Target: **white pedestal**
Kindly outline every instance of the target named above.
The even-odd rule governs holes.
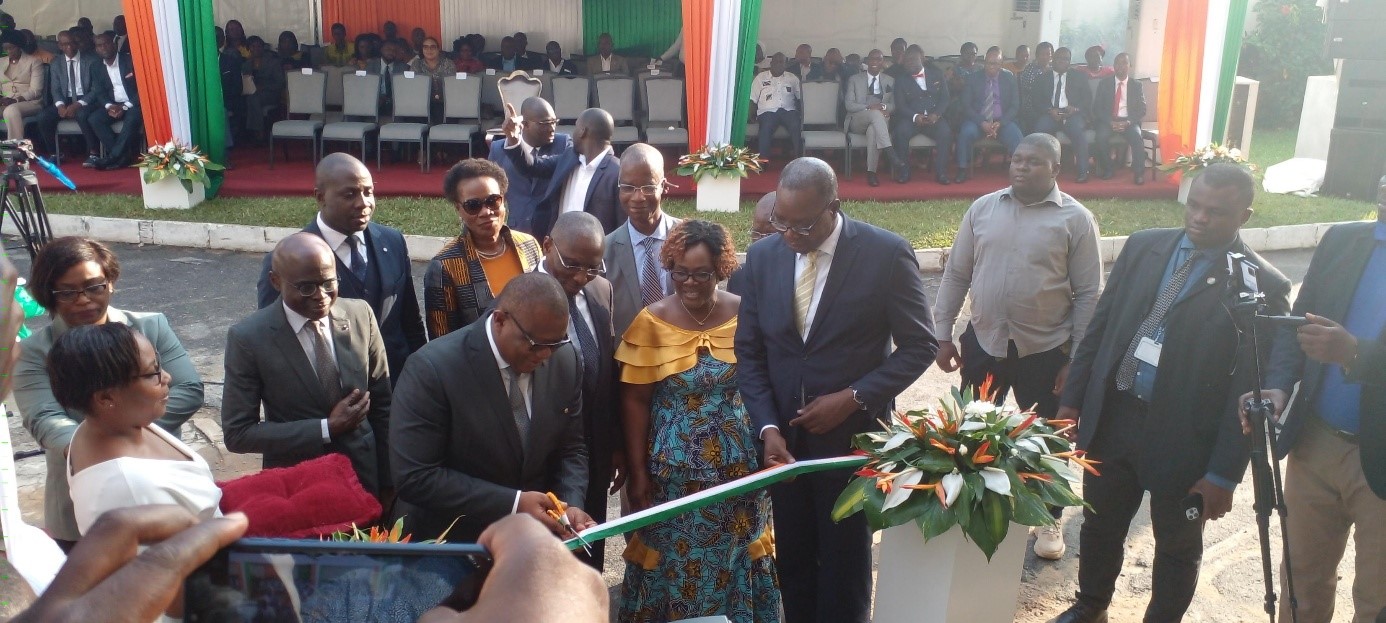
[[[696,206],[697,211],[737,212],[739,208],[741,178],[736,176],[719,176],[705,175],[696,184],[697,197]]]
[[[1309,76],[1296,142],[1295,157],[1327,160],[1332,127],[1335,123],[1339,84],[1336,75]]]
[[[873,623],[941,623],[965,621],[969,623],[1009,623],[1014,620],[1021,583],[1027,538],[1027,528],[1014,523],[989,563],[974,543],[964,540],[962,530],[956,527],[926,543],[916,524],[909,523],[882,531]]]
[[[1186,173],[1181,176],[1181,180],[1179,188],[1178,200],[1180,204],[1186,204],[1192,183],[1194,177]]]
[[[139,172],[143,193],[143,199],[146,208],[157,209],[188,209],[202,202],[205,198],[205,189],[201,183],[193,183],[193,191],[190,193],[185,190],[180,180],[173,177],[167,177],[152,184],[144,182],[143,171]]]

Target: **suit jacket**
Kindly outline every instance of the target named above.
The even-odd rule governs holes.
[[[545,155],[535,154],[531,164],[520,148],[504,150],[511,165],[529,179],[547,180],[547,185],[535,204],[534,214],[527,228],[520,228],[542,241],[549,233],[560,212],[564,192],[569,178],[582,165],[575,147],[564,151]],[[614,152],[604,155],[588,186],[583,210],[594,215],[601,221],[604,232],[609,234],[624,222],[626,216],[619,202],[619,161]]]
[[[3,70],[4,81],[0,81],[0,94],[25,101],[33,101],[42,103],[46,93],[45,86],[48,70],[42,60],[36,56],[24,53],[13,65],[7,62]]]
[[[85,98],[97,108],[103,108],[108,104],[114,103],[114,88],[105,64],[103,60],[98,59],[94,72],[93,93]],[[140,102],[134,64],[130,55],[122,54],[117,56],[124,89],[129,100],[133,106],[138,106]]]
[[[447,540],[473,542],[485,527],[511,513],[518,491],[554,492],[566,504],[582,507],[588,479],[588,458],[584,443],[581,397],[581,368],[574,346],[563,346],[533,373],[531,388],[531,423],[527,442],[523,445],[510,410],[508,395],[486,334],[491,315],[431,342],[410,358],[405,368],[391,415],[391,459],[398,488],[396,515],[405,517],[406,531],[420,538],[435,538],[459,517]]]
[[[556,73],[551,71],[551,64],[547,57],[541,57],[535,68],[542,70],[551,75],[577,75],[580,73],[576,64],[571,59],[563,59],[559,69]]]
[[[1165,318],[1166,331],[1157,375],[1142,434],[1144,444],[1138,464],[1138,477],[1153,492],[1181,495],[1208,472],[1234,482],[1241,479],[1249,458],[1249,445],[1239,426],[1238,397],[1252,386],[1252,367],[1242,360],[1249,355],[1249,340],[1240,340],[1233,320],[1223,305],[1232,305],[1225,259],[1217,257],[1203,275],[1190,274],[1191,288],[1168,309]],[[1103,423],[1105,401],[1129,344],[1154,304],[1167,265],[1183,234],[1183,229],[1153,229],[1135,233],[1128,239],[1111,273],[1085,337],[1074,356],[1059,404],[1080,410],[1079,447],[1088,448]],[[1288,308],[1289,279],[1238,240],[1230,250],[1244,254],[1260,267],[1258,279],[1271,314],[1283,314]],[[1257,355],[1264,360],[1270,349],[1265,345]]]
[[[350,389],[360,389],[370,394],[369,414],[357,429],[323,444],[321,422],[337,403],[324,393],[311,361],[291,327],[282,304],[264,307],[229,329],[224,363],[225,382],[221,415],[226,447],[234,453],[262,453],[264,468],[288,467],[332,452],[347,455],[363,487],[374,494],[390,488],[388,421],[391,401],[388,364],[383,340],[370,305],[356,299],[338,298],[329,315],[343,395]]]
[[[398,230],[371,222],[366,231],[368,268],[379,273],[380,289],[368,298],[360,284],[350,278],[339,281],[339,297],[366,300],[375,316],[386,350],[392,384],[397,381],[407,357],[423,345],[427,340],[412,276],[412,267],[404,237]],[[262,263],[262,270],[257,285],[258,308],[269,307],[280,299],[269,280],[272,254],[266,254]],[[322,233],[315,218],[302,230],[322,237]],[[336,264],[339,276],[351,272],[338,258]]]
[[[1374,234],[1375,223],[1363,222],[1337,225],[1329,229],[1317,248],[1303,282],[1292,312],[1297,315],[1312,313],[1341,323],[1345,319],[1358,287],[1380,287],[1380,284],[1362,284],[1362,276],[1376,245]],[[1386,415],[1386,332],[1376,341],[1358,340],[1358,361],[1346,374],[1347,382],[1362,384],[1359,439],[1362,467],[1371,488],[1378,497],[1386,498]],[[1266,376],[1266,387],[1291,391],[1295,382],[1300,382],[1299,392],[1290,408],[1290,414],[1278,438],[1277,457],[1282,459],[1294,446],[1310,418],[1317,417],[1316,404],[1328,365],[1307,359],[1298,345],[1295,329],[1284,329],[1276,337],[1273,357]]]
[[[508,176],[509,186],[506,194],[506,204],[508,212],[507,224],[513,229],[527,233],[532,230],[532,222],[539,204],[547,191],[550,180],[527,175],[515,166],[504,150],[505,139],[501,138],[492,141],[487,158],[503,168]],[[534,154],[538,157],[561,154],[572,149],[572,137],[565,133],[556,133],[553,142],[548,146],[535,149]]]
[[[1099,81],[1093,104],[1093,119],[1100,124],[1109,124],[1114,120],[1112,108],[1115,97],[1116,80],[1114,76],[1109,76]],[[1130,76],[1126,82],[1127,114],[1126,119],[1138,125],[1147,113],[1147,103],[1144,96],[1141,82]]]
[[[988,84],[988,78],[985,71],[977,71],[967,76],[963,95],[966,120],[980,124],[985,121],[985,114],[981,109],[985,103]],[[997,75],[1002,109],[1002,125],[1015,122],[1020,109],[1017,82],[1013,74],[1004,69]]]
[[[37,331],[22,342],[14,374],[14,400],[22,416],[25,427],[46,452],[47,472],[44,499],[44,515],[47,529],[54,538],[74,541],[80,538],[66,475],[66,450],[78,425],[86,416],[79,411],[66,411],[54,398],[45,365],[46,358],[54,343],[68,328],[61,318],[55,317],[51,325]],[[121,311],[111,307],[108,311],[108,321],[126,324],[140,331],[151,343],[158,355],[161,367],[172,376],[165,415],[156,422],[172,434],[178,437],[181,425],[202,407],[204,395],[203,384],[188,354],[163,314]]]
[[[77,64],[80,69],[79,81],[82,91],[82,96],[75,98],[69,97],[69,78],[67,68],[67,56],[59,55],[49,67],[48,85],[48,103],[52,104],[59,101],[69,105],[78,100],[90,103],[93,94],[94,76],[99,72],[104,72],[104,67],[99,65],[99,57],[93,54],[79,53],[77,60]]]
[[[593,322],[599,354],[598,373],[595,379],[584,379],[582,403],[583,424],[589,455],[589,470],[590,474],[589,497],[599,496],[604,505],[607,486],[610,478],[612,453],[622,447],[623,435],[619,414],[618,375],[614,354],[617,342],[613,321],[613,285],[604,277],[596,277],[585,286],[583,291]],[[603,508],[584,508],[595,517],[607,510]]]
[[[802,66],[791,58],[787,61],[786,71],[793,73],[802,80],[818,80],[823,78],[822,71],[822,63],[815,61],[810,61],[810,67],[806,73],[803,69]]]
[[[532,57],[516,55],[515,60],[515,66],[514,70],[529,71],[538,68],[543,68],[543,66],[535,61]],[[501,54],[497,53],[493,55],[484,55],[481,59],[486,68],[498,70],[496,72],[503,72],[504,60]]]
[[[626,75],[630,73],[627,61],[623,56],[613,53],[610,58],[610,72],[615,74]],[[601,56],[598,52],[587,57],[587,75],[594,76],[603,73],[602,68]]]
[[[896,114],[892,116],[892,123],[909,123],[914,114],[929,114],[936,113],[942,115],[948,105],[950,97],[946,80],[943,71],[928,65],[924,70],[928,91],[921,89],[913,77],[908,75],[895,81],[895,94]]]
[[[643,308],[634,248],[631,240],[629,227],[622,226],[617,228],[606,237],[604,260],[608,271],[606,277],[611,283],[613,288],[615,336],[619,339]],[[669,219],[670,230],[683,221],[666,213],[663,218]]]
[[[1081,114],[1088,115],[1091,111],[1093,100],[1088,75],[1076,69],[1070,68],[1065,76],[1065,92],[1069,106],[1079,109]],[[1051,69],[1043,72],[1036,78],[1032,92],[1033,104],[1035,110],[1043,112],[1054,108],[1053,99],[1055,88],[1054,73]]]
[[[846,82],[844,97],[845,110],[849,115],[866,109],[869,100],[872,96],[869,86],[871,76],[866,72],[860,72],[849,78]],[[888,113],[894,112],[896,108],[895,97],[895,79],[883,72],[878,75],[882,92],[881,97]]]
[[[895,398],[927,370],[937,351],[930,308],[912,248],[902,237],[843,215],[843,227],[807,341],[799,335],[794,308],[794,274],[796,255],[778,235],[749,246],[735,345],[740,389],[755,431],[777,425],[797,458],[820,458],[848,454],[852,435],[876,428],[876,419],[889,417]],[[855,388],[867,407],[851,415],[834,430],[815,436],[789,425],[799,409],[814,398],[850,388]]]

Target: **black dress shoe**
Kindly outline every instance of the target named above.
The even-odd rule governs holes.
[[[97,167],[98,170],[107,171],[116,170],[128,167],[130,163],[127,158],[119,157],[112,157],[104,160]]]
[[[943,185],[949,185],[950,181],[945,173],[940,173],[936,175],[936,180],[938,184]]]
[[[872,171],[867,171],[866,178],[867,182],[870,187],[879,187],[879,180],[876,172]]]
[[[1085,172],[1086,173],[1080,173],[1075,180],[1075,183],[1084,184],[1089,181],[1089,174]]]
[[[1136,173],[1134,177],[1134,181],[1135,185],[1144,185],[1145,181],[1144,175],[1140,173]]]
[[[959,169],[955,175],[952,181],[955,184],[960,184],[964,183],[970,179],[970,175],[967,169]]]
[[[1057,617],[1051,620],[1050,623],[1108,623],[1108,618],[1107,610],[1104,608],[1099,608],[1080,602],[1078,602]]]

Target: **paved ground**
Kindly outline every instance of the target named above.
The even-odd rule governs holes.
[[[153,246],[114,245],[122,263],[122,278],[113,303],[120,308],[164,311],[184,342],[206,384],[206,407],[194,417],[189,441],[206,457],[220,480],[258,470],[258,456],[228,454],[222,445],[219,422],[224,336],[230,325],[254,310],[254,285],[261,264],[259,255]],[[1259,551],[1249,485],[1238,489],[1234,511],[1222,520],[1209,525],[1206,535],[1207,552],[1197,595],[1186,621],[1238,622],[1264,620]],[[1076,585],[1078,519],[1070,519],[1064,527],[1070,547],[1063,561],[1039,561],[1029,554],[1023,572],[1024,582],[1017,622],[1040,623],[1064,610]],[[1138,621],[1149,593],[1152,544],[1149,523],[1143,512],[1134,524],[1127,548],[1126,571],[1120,579],[1112,621]],[[29,521],[41,525],[44,460],[36,457],[20,460],[21,504]],[[957,377],[931,369],[900,398],[903,408],[920,407],[955,383]],[[1308,252],[1270,253],[1269,259],[1294,280],[1302,278],[1310,256]],[[1339,611],[1344,619],[1351,611],[1350,584],[1354,573],[1350,565],[1340,567]],[[613,541],[608,550],[608,585],[619,587],[621,568],[619,553],[625,544]],[[34,443],[15,416],[9,423],[16,451],[33,450]],[[1279,528],[1272,524],[1271,532],[1278,566]],[[924,275],[932,291],[937,288],[938,274]],[[27,274],[28,260],[17,257],[22,274]],[[1352,545],[1349,541],[1347,560],[1352,559]],[[37,320],[30,323],[35,328],[47,321]],[[1024,538],[1022,533],[1012,533],[1011,538]]]

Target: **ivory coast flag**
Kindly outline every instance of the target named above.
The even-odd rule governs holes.
[[[1249,0],[1169,0],[1160,81],[1158,108],[1161,152],[1166,160],[1222,139],[1225,133],[1247,13]],[[1168,179],[1178,184],[1178,175],[1171,175]]]
[[[689,133],[689,151],[694,151],[706,144],[739,144],[744,138],[753,69],[755,46],[760,25],[761,0],[682,0],[685,75]]]

